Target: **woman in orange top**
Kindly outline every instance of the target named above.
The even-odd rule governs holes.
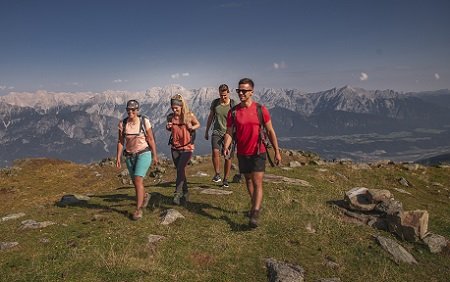
[[[182,96],[178,94],[171,98],[171,108],[173,113],[168,115],[167,120],[166,129],[171,132],[170,142],[171,146],[171,152],[173,161],[177,170],[176,185],[173,202],[179,206],[182,200],[186,202],[188,201],[188,189],[186,175],[186,167],[193,154],[194,146],[195,130],[200,127],[200,123],[192,112],[190,112],[186,103]]]

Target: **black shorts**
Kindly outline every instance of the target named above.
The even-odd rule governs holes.
[[[224,139],[224,135],[212,134],[211,139],[212,150],[216,149],[222,152],[223,145]]]
[[[245,173],[260,172],[264,172],[265,170],[266,157],[267,157],[266,153],[262,153],[258,155],[244,156],[246,155],[237,155],[238,159],[239,167],[239,172],[245,174]]]

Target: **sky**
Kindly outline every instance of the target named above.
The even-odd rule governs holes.
[[[450,87],[450,0],[257,0],[253,1],[201,0],[170,0],[162,1],[138,0],[0,0],[0,96],[8,93],[42,90],[64,92],[98,92],[110,90],[144,91],[150,88],[177,84],[189,89],[218,86],[224,82],[234,88],[240,78],[249,77],[255,80],[255,88],[286,88],[314,92],[347,85],[369,89],[391,89],[402,92],[445,89]]]

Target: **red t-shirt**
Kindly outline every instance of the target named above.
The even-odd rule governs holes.
[[[236,134],[237,154],[244,155],[254,155],[258,153],[258,147],[259,131],[260,123],[258,118],[257,107],[257,102],[253,102],[249,107],[242,107],[241,104],[236,106],[235,116],[235,120],[233,120],[231,112],[233,111],[229,110],[227,117],[227,127],[231,127],[234,125],[236,129]],[[265,106],[261,106],[264,123],[270,122],[270,114]],[[261,142],[259,150],[260,154],[266,152],[265,146]]]

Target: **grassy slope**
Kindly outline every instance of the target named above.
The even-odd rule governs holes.
[[[169,169],[163,182],[155,184],[152,178],[146,180],[146,190],[152,194],[152,200],[142,220],[135,222],[128,219],[128,213],[134,210],[134,188],[121,184],[114,167],[88,166],[53,160],[29,160],[18,163],[21,168],[14,177],[2,173],[0,180],[0,216],[15,212],[26,212],[26,216],[20,219],[0,223],[0,241],[18,241],[20,246],[0,252],[0,281],[266,281],[264,259],[270,257],[301,265],[306,271],[306,282],[325,277],[340,277],[342,281],[447,281],[450,276],[450,256],[446,254],[430,254],[426,247],[419,244],[401,242],[419,261],[419,266],[396,265],[374,241],[371,235],[391,236],[386,232],[342,221],[338,213],[326,201],[342,199],[345,191],[357,186],[391,190],[397,199],[403,202],[404,210],[427,209],[430,214],[430,231],[450,238],[450,192],[431,183],[438,182],[450,189],[449,168],[427,168],[412,172],[395,166],[365,170],[354,170],[344,165],[305,166],[291,171],[285,171],[278,168],[268,169],[270,173],[308,180],[314,187],[305,187],[266,183],[262,226],[255,230],[247,230],[247,218],[243,215],[249,209],[249,199],[243,184],[232,184],[233,195],[227,196],[202,195],[196,190],[191,191],[191,202],[187,207],[176,207],[186,218],[168,226],[159,225],[160,211],[173,207],[171,203],[174,175],[173,169]],[[66,193],[92,193],[92,199],[86,206],[58,207],[54,204]],[[18,231],[19,222],[26,219],[49,220],[58,224],[39,230]],[[189,177],[190,187],[215,187],[208,177]],[[209,161],[189,168],[188,176],[200,170],[213,174]],[[146,242],[149,233],[168,237],[155,246],[148,247]],[[411,188],[401,187],[396,178],[403,176],[415,185]],[[323,266],[327,256],[341,266],[336,269]],[[397,192],[392,188],[402,188],[412,192],[412,196]],[[316,229],[316,233],[307,233],[307,223]],[[104,220],[93,220],[93,215],[103,214]],[[50,239],[48,243],[39,242],[44,238]],[[349,178],[338,176],[337,172]],[[326,168],[326,172],[317,169]]]

